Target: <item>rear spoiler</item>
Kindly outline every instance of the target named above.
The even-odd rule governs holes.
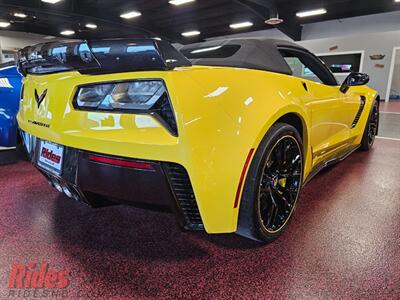
[[[70,71],[78,71],[83,74],[98,74],[137,71],[162,71],[171,70],[177,67],[191,66],[191,62],[169,43],[165,41],[161,41],[150,39],[111,39],[109,40],[85,41],[81,40],[77,41],[61,41],[45,43],[27,47],[19,51],[17,64],[19,72],[25,76],[28,74],[49,74]]]

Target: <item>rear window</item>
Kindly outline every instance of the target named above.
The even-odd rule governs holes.
[[[189,59],[195,59],[216,58],[227,58],[232,56],[238,52],[242,46],[238,45],[223,45],[221,46],[214,46],[194,48],[185,49],[181,50],[182,54]]]

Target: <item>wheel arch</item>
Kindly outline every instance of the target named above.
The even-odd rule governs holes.
[[[294,109],[290,110],[286,109],[283,113],[276,114],[274,118],[270,118],[265,129],[263,129],[260,135],[259,141],[254,148],[255,152],[261,147],[264,139],[271,127],[278,123],[284,123],[292,126],[296,128],[302,138],[303,147],[304,165],[303,167],[305,171],[310,155],[309,145],[310,135],[307,123],[306,114],[305,112],[301,112],[301,109],[298,110]],[[249,222],[249,213],[253,210],[248,207],[249,202],[244,199],[245,187],[243,187],[240,202],[237,221],[237,228],[236,233],[242,236],[255,240],[259,240],[255,234],[252,222]],[[244,180],[246,182],[250,173],[251,163],[250,164],[249,169]],[[304,179],[306,174],[303,174]]]
[[[285,123],[290,125],[294,127],[299,133],[302,138],[303,146],[303,151],[307,151],[306,150],[308,146],[308,130],[306,124],[304,120],[299,114],[295,113],[287,113],[274,122],[274,124],[279,123]]]
[[[305,166],[304,164],[305,171],[309,169],[312,163],[311,146],[311,139],[309,127],[310,122],[309,117],[306,111],[305,112],[302,108],[295,106],[285,108],[280,111],[271,118],[266,127],[263,129],[258,138],[255,149],[259,147],[262,140],[272,126],[277,123],[285,123],[291,125],[297,129],[299,133],[302,138],[303,147],[303,151]],[[308,174],[304,174],[305,176]]]

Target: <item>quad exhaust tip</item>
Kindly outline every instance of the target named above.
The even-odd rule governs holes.
[[[72,188],[68,186],[69,185],[55,178],[50,178],[49,180],[49,184],[54,187],[57,191],[65,195],[69,198],[73,199],[77,201],[80,201],[80,197],[76,191]]]
[[[58,192],[63,193],[63,189],[61,185],[56,179],[52,179],[51,182],[52,184]]]
[[[65,195],[70,198],[73,198],[73,195],[69,189],[68,186],[67,186],[63,184],[62,183],[62,188]]]

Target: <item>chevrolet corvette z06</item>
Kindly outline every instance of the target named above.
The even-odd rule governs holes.
[[[182,227],[188,230],[204,230],[208,233],[233,233],[266,242],[274,240],[283,232],[294,213],[302,186],[327,165],[342,160],[356,149],[368,150],[372,147],[379,123],[379,97],[375,91],[365,86],[370,78],[366,74],[352,73],[341,86],[331,72],[318,58],[307,50],[291,42],[266,39],[236,39],[188,45],[178,51],[167,42],[147,39],[122,39],[114,40],[53,42],[26,48],[20,51],[18,65],[23,76],[24,92],[18,116],[18,122],[31,160],[55,188],[69,197],[94,207],[121,204],[173,211]]]

